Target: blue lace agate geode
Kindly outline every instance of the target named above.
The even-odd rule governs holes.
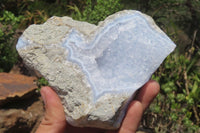
[[[20,55],[29,67],[38,71],[46,78],[59,95],[62,101],[68,122],[75,126],[84,126],[111,129],[115,129],[119,127],[124,115],[129,102],[133,98],[135,91],[145,84],[150,78],[152,74],[159,66],[168,54],[174,50],[175,45],[156,25],[150,17],[137,11],[130,10],[126,10],[110,16],[104,21],[100,22],[98,26],[83,22],[79,22],[67,17],[52,17],[45,23],[41,25],[31,25],[18,40],[17,49]]]

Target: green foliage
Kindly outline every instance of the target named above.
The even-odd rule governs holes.
[[[39,78],[37,81],[37,85],[39,89],[43,86],[48,86],[49,84],[47,80],[43,77]]]
[[[155,126],[158,132],[176,132],[176,131],[193,133],[194,132],[198,132],[200,129],[199,124],[200,126],[200,114],[197,112],[200,112],[200,89],[199,91],[200,83],[200,70],[197,64],[198,62],[197,57],[199,60],[200,54],[200,49],[199,52],[195,53],[191,59],[188,54],[184,55],[180,55],[178,56],[174,54],[168,56],[164,63],[159,69],[152,78],[156,80],[161,84],[161,92],[157,98],[155,103],[151,105],[150,109],[148,111],[152,113],[153,111],[156,121],[159,123],[152,123],[151,127]]]
[[[24,12],[24,14],[25,20],[24,18],[21,24],[21,27],[27,27],[28,25],[35,24],[39,24],[44,23],[48,18],[48,16],[45,11],[44,13],[44,10],[40,11],[41,10],[36,10],[32,12],[29,12],[28,10]]]
[[[22,20],[20,26],[22,28],[27,28],[29,25],[34,24],[40,24],[45,22],[49,17],[54,16],[65,16],[70,14],[70,12],[71,11],[67,10],[67,6],[72,2],[77,3],[79,2],[79,0],[75,2],[71,0],[31,0],[20,0],[20,2],[15,0],[2,0],[2,5],[1,3],[0,8],[2,8],[5,10],[10,10],[14,12],[14,14],[19,15],[23,15],[25,19]]]
[[[69,8],[70,9],[74,11],[74,13],[72,15],[73,18],[77,20],[86,21],[93,24],[97,24],[98,22],[103,20],[108,16],[116,12],[121,10],[122,8],[122,6],[120,4],[120,0],[98,0],[94,1],[90,0],[86,0],[86,5],[83,11],[80,11],[80,10],[76,5],[72,6],[68,6]]]
[[[17,60],[17,54],[13,44],[16,39],[17,38],[13,38],[14,35],[19,23],[22,19],[22,17],[16,17],[12,12],[6,11],[1,11],[0,14],[0,72],[4,71],[8,72],[12,67]]]
[[[30,25],[31,24],[39,24],[43,23],[51,16],[57,16],[66,15],[66,1],[65,3],[61,3],[53,2],[55,3],[48,1],[42,0],[29,1],[31,0],[23,0],[22,2],[18,3],[17,4],[20,10],[19,9],[18,14],[20,14],[24,15],[25,19],[22,21],[21,25],[22,27],[26,27]]]

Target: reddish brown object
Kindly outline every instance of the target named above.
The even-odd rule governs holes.
[[[25,95],[29,95],[32,92],[37,88],[37,86],[34,82],[35,79],[36,81],[36,77],[28,77],[23,75],[17,74],[0,73],[0,107],[3,104],[7,103],[8,101],[23,98],[27,96]]]
[[[16,108],[11,107],[7,108],[0,109],[0,133],[35,133],[35,132],[41,121],[43,117],[44,112],[42,99],[39,95],[35,95],[30,98],[22,101],[19,103],[15,103]]]

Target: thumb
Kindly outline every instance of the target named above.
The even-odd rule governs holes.
[[[45,109],[46,109],[44,118],[43,119],[36,132],[37,133],[42,133],[46,132],[51,133],[62,133],[66,129],[67,123],[65,117],[65,115],[63,107],[59,98],[57,94],[49,87],[43,87],[41,90],[41,94],[45,104]]]

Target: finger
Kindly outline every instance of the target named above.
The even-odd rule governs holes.
[[[143,109],[142,104],[138,101],[134,100],[136,101],[134,101],[130,104],[126,115],[124,119],[120,129],[119,132],[120,133],[135,133],[140,123],[143,113]]]
[[[160,90],[160,86],[156,81],[152,80],[151,80],[145,84],[140,90],[136,98],[136,100],[140,101],[143,107],[143,110],[145,110],[157,95],[158,94]]]
[[[96,128],[82,127],[76,127],[72,126],[69,124],[68,123],[66,133],[105,133],[105,130]]]
[[[151,102],[159,92],[160,88],[159,84],[156,82],[152,80],[151,80],[145,84],[140,90],[135,100],[130,104],[126,115],[120,128],[119,133],[135,133],[140,123],[144,110],[148,107]]]
[[[63,107],[59,98],[57,94],[49,87],[43,87],[41,90],[41,94],[45,104],[45,108],[46,110],[45,115],[39,127],[36,132],[37,133],[42,133],[46,132],[51,133],[60,133],[64,132],[65,129],[67,125],[65,117],[65,113],[64,112]]]

